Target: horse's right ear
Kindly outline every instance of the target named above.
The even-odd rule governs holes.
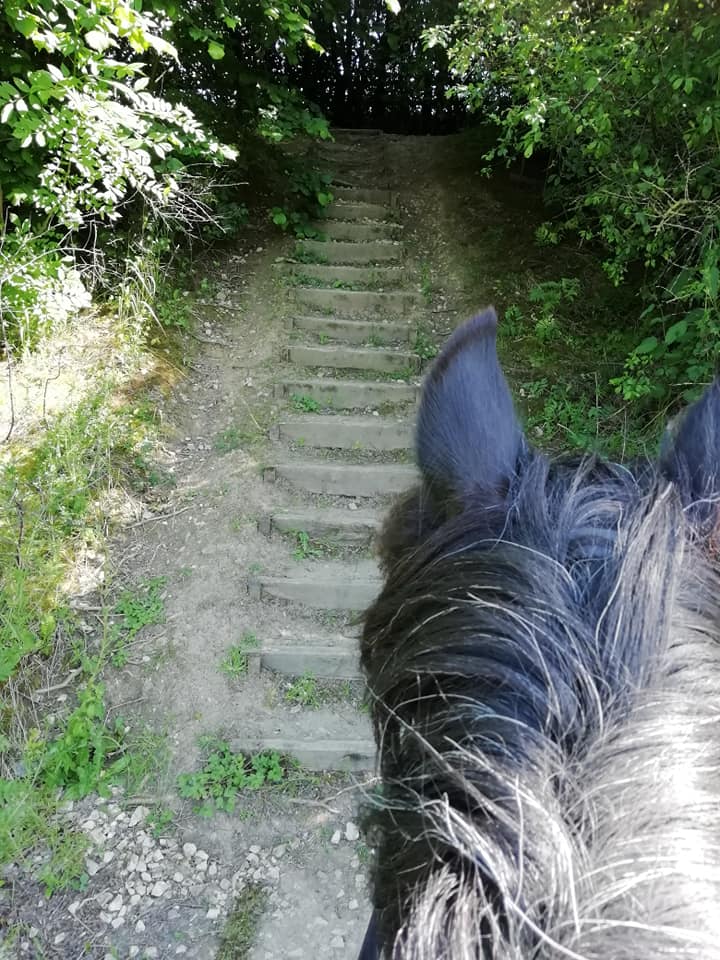
[[[456,330],[450,338],[430,369],[422,392],[416,438],[417,460],[426,481],[443,486],[461,497],[474,493],[494,494],[506,488],[516,469],[519,457],[525,446],[524,436],[515,413],[509,389],[498,362],[496,347],[497,318],[494,310],[489,308]]]
[[[660,460],[661,469],[676,485],[686,506],[698,509],[700,518],[720,500],[720,381],[716,379],[697,402],[690,406],[681,419],[678,427],[666,437]]]

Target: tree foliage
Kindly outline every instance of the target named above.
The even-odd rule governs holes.
[[[635,277],[643,300],[641,341],[628,359],[625,372],[615,385],[629,399],[659,399],[681,390],[691,394],[696,384],[711,377],[720,336],[718,253],[720,249],[720,89],[720,12],[704,0],[594,0],[568,3],[557,0],[513,0],[500,4],[487,0],[462,0],[456,20],[426,33],[427,43],[447,47],[455,78],[455,94],[473,110],[487,112],[498,126],[498,140],[487,159],[509,161],[542,153],[550,158],[545,196],[561,213],[541,230],[539,240],[554,242],[567,231],[605,249],[605,268],[614,281]]]

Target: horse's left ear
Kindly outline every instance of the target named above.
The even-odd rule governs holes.
[[[667,477],[675,483],[686,506],[697,506],[701,517],[710,504],[720,500],[720,380],[716,379],[697,402],[691,405],[681,419],[678,427],[666,437],[660,460],[661,468]]]

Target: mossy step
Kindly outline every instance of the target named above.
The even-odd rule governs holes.
[[[402,233],[402,227],[397,224],[382,222],[360,222],[340,220],[323,219],[314,222],[313,227],[320,233],[331,240],[361,242],[377,240],[398,240]]]
[[[407,342],[412,339],[416,327],[408,321],[382,321],[343,320],[312,316],[301,316],[290,319],[290,329],[301,330],[322,337],[354,344],[366,344],[375,340],[379,346],[397,342]]]
[[[252,738],[233,740],[230,745],[233,751],[254,754],[261,752],[273,752],[294,757],[304,768],[314,771],[360,772],[372,770],[375,766],[375,745],[371,735],[369,719],[366,724],[368,732],[365,738],[329,740],[305,740],[289,738]]]
[[[390,207],[383,204],[358,201],[359,202],[334,201],[324,209],[325,217],[340,220],[387,220],[390,216]]]
[[[319,259],[322,263],[335,264],[372,264],[381,262],[400,260],[404,254],[404,247],[401,242],[390,240],[380,240],[360,242],[336,241],[325,241],[305,239],[298,241],[297,245],[299,250]]]
[[[376,203],[393,208],[397,206],[397,194],[390,189],[378,188],[354,187],[337,184],[330,187],[333,194],[334,200],[346,202],[363,202]]]
[[[362,316],[373,313],[380,313],[385,316],[402,315],[411,311],[419,311],[422,307],[422,300],[419,294],[408,291],[391,291],[383,292],[350,290],[299,286],[294,289],[295,301],[305,307],[326,311],[333,314]]]
[[[293,417],[274,426],[271,431],[271,437],[301,443],[307,447],[385,452],[411,449],[413,445],[414,424],[407,419],[399,420],[377,417],[330,415],[311,415]]]
[[[340,638],[334,644],[309,643],[301,641],[291,643],[286,640],[264,640],[259,648],[248,652],[248,674],[257,675],[262,669],[290,676],[299,676],[309,674],[316,678],[335,680],[360,680],[362,676],[359,660],[359,646],[356,638]]]
[[[305,367],[326,367],[330,368],[364,370],[387,373],[396,373],[400,371],[419,369],[419,359],[416,354],[403,351],[390,351],[382,349],[363,349],[336,345],[330,346],[320,345],[292,344],[284,350],[284,357],[288,362]]]
[[[286,272],[301,277],[307,277],[325,283],[328,287],[332,287],[334,283],[349,283],[359,287],[377,287],[386,288],[396,286],[405,280],[407,272],[399,267],[388,267],[372,266],[368,267],[347,265],[334,265],[299,263],[284,264]]]
[[[313,462],[294,460],[270,465],[263,470],[263,477],[266,482],[285,481],[310,493],[346,497],[369,498],[393,496],[405,491],[418,481],[418,473],[413,466],[401,464],[345,464],[329,462]]]
[[[398,405],[416,402],[420,389],[414,384],[377,381],[322,379],[298,379],[285,381],[276,386],[276,396],[291,396],[308,397],[324,406],[328,406],[337,409],[361,409],[390,404]]]
[[[286,534],[302,531],[312,540],[329,542],[346,545],[361,546],[369,544],[376,536],[382,524],[378,515],[372,512],[334,508],[317,509],[309,507],[264,514],[258,521],[258,530],[268,537],[274,531]]]

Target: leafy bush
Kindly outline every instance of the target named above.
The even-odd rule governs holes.
[[[499,5],[491,0],[462,0],[455,23],[427,32],[426,41],[447,46],[457,82],[455,91],[472,109],[489,111],[498,127],[498,141],[486,156],[489,161],[549,156],[546,198],[560,210],[558,218],[540,230],[538,240],[554,243],[570,232],[605,249],[605,271],[616,282],[631,276],[643,300],[641,342],[628,359],[625,372],[614,384],[627,399],[657,401],[681,390],[691,396],[698,382],[711,377],[720,330],[718,257],[720,224],[720,99],[716,85],[720,59],[720,12],[702,0],[669,0],[664,5],[622,0],[607,4],[565,4],[557,0],[514,0]]]

